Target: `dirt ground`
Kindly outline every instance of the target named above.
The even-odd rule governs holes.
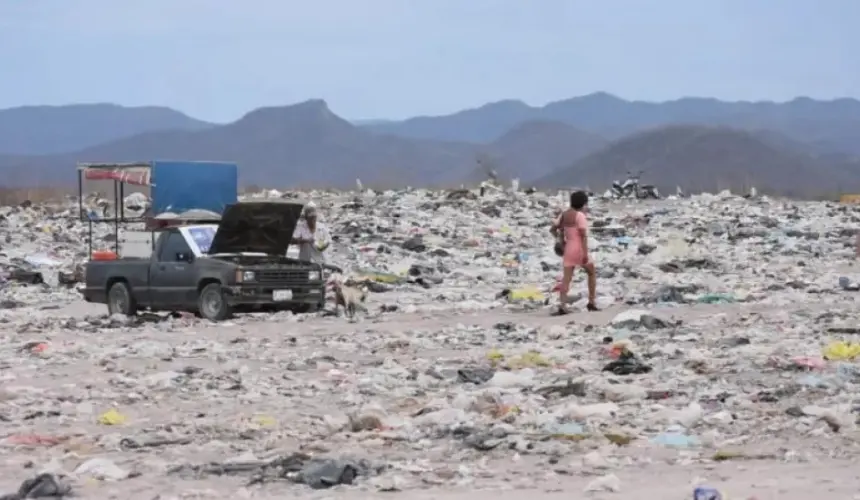
[[[614,471],[621,484],[618,492],[588,492],[584,490],[595,478],[583,477],[549,476],[541,487],[518,486],[515,481],[479,487],[445,488],[385,492],[336,488],[322,491],[304,490],[290,490],[288,498],[359,500],[393,498],[408,500],[520,500],[524,498],[539,498],[547,500],[574,500],[583,499],[604,500],[629,499],[691,500],[695,485],[707,484],[720,490],[728,500],[807,500],[815,498],[831,500],[860,500],[860,474],[855,461],[839,461],[811,464],[786,464],[762,461],[742,464],[721,464],[714,466],[692,466],[686,467],[658,465],[637,470]],[[263,491],[250,492],[223,480],[189,481],[152,484],[142,480],[132,479],[119,484],[84,487],[79,490],[81,497],[94,499],[163,500],[174,498],[253,498],[271,500],[287,498],[284,492],[271,485]]]
[[[640,499],[690,500],[695,485],[704,484],[717,488],[730,500],[808,500],[812,498],[851,500],[860,498],[860,480],[855,462],[834,462],[824,464],[782,464],[767,462],[684,467],[655,465],[649,468],[614,473],[620,481],[621,487],[618,492],[587,492],[583,491],[594,478],[570,478],[560,477],[547,479],[547,487],[480,491],[468,490],[430,491],[389,494],[394,497],[412,500],[519,500],[525,498],[539,498],[549,500],[603,499],[635,498]],[[367,493],[337,493],[336,498],[355,499],[368,498]]]
[[[272,483],[260,489],[247,490],[237,478],[221,477],[194,480],[148,475],[117,482],[86,482],[77,489],[81,498],[141,500],[184,498],[340,498],[344,499],[397,498],[408,500],[516,500],[529,497],[571,500],[581,498],[610,499],[617,498],[690,499],[695,485],[704,484],[722,489],[731,499],[784,500],[807,500],[814,497],[836,500],[860,499],[857,462],[849,459],[790,463],[767,459],[705,465],[655,457],[650,465],[605,470],[618,477],[620,491],[584,492],[596,477],[546,470],[526,458],[520,457],[490,464],[500,473],[459,486],[434,485],[391,492],[341,488],[318,491]],[[200,341],[228,343],[239,337],[252,345],[271,345],[271,351],[243,360],[249,375],[262,375],[271,371],[267,358],[283,351],[300,358],[321,354],[371,362],[393,357],[405,363],[417,356],[440,357],[451,355],[450,349],[350,352],[347,346],[339,350],[337,339],[345,335],[361,335],[364,328],[373,328],[375,332],[409,335],[410,331],[465,324],[486,327],[505,320],[536,326],[555,324],[605,324],[623,308],[619,306],[598,313],[576,313],[563,318],[549,318],[545,311],[527,313],[495,312],[455,315],[392,315],[381,321],[351,324],[337,318],[316,318],[300,323],[256,322],[219,325],[206,324],[186,331],[162,332],[137,332],[127,337],[108,337],[98,333],[82,334],[76,338],[64,338],[62,333],[19,334],[15,342],[42,341],[62,345],[65,352],[75,349],[109,350],[147,341],[177,343]],[[266,399],[238,401],[230,406],[204,407],[208,402],[180,395],[136,405],[124,404],[130,423],[123,431],[171,425],[196,411],[205,410],[222,424],[237,420],[241,414],[260,413],[275,415],[282,421],[305,418],[308,413],[326,413],[328,401],[304,402],[302,407],[290,406],[301,399]],[[94,422],[35,420],[27,431],[47,434],[68,433],[86,437],[77,448],[70,446],[60,456],[56,449],[0,448],[0,492],[13,492],[28,473],[29,463],[41,464],[53,460],[68,464],[85,459],[90,440],[110,434]],[[79,361],[50,365],[31,364],[14,367],[14,377],[6,377],[2,384],[7,394],[20,385],[51,391],[75,382],[97,388],[107,383],[103,362],[83,358]],[[664,310],[666,314],[688,321],[708,316],[718,322],[721,315],[731,316],[753,312],[764,313],[776,308],[767,306],[725,305],[703,305]],[[116,360],[119,372],[154,373],[191,363],[203,368],[218,363],[209,359],[129,359]],[[179,452],[168,450],[150,460],[194,457],[200,461],[222,458],[210,448]],[[77,304],[49,312],[53,314],[77,316],[102,312],[102,306]],[[284,446],[296,440],[287,434],[278,444]],[[123,401],[103,402],[122,406]]]

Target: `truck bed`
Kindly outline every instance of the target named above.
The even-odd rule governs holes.
[[[129,284],[132,289],[137,286],[145,287],[147,285],[151,260],[147,258],[129,257],[108,261],[91,261],[86,264],[87,286],[82,291],[87,302],[106,303],[107,297],[107,291],[112,282],[111,277],[123,277]]]

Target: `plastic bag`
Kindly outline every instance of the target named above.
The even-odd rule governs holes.
[[[98,418],[98,422],[103,425],[120,425],[126,422],[127,417],[123,415],[113,408],[104,413]]]
[[[860,356],[860,344],[850,343],[842,341],[836,341],[829,344],[822,349],[822,354],[825,359],[833,361],[843,361],[852,360]]]

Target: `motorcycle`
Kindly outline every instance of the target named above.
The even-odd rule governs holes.
[[[626,180],[622,184],[618,181],[613,181],[611,191],[612,196],[617,199],[625,198],[644,199],[660,199],[659,192],[655,185],[645,184],[640,184],[640,178],[643,171],[639,170],[636,174],[629,172]]]

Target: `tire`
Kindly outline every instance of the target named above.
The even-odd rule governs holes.
[[[138,307],[132,296],[128,285],[124,282],[120,281],[113,284],[108,291],[108,298],[107,302],[109,314],[122,314],[128,316],[134,316],[137,312]]]
[[[211,321],[222,321],[232,316],[232,309],[228,302],[220,284],[214,283],[210,283],[203,288],[200,293],[198,299],[198,309],[200,316]]]

